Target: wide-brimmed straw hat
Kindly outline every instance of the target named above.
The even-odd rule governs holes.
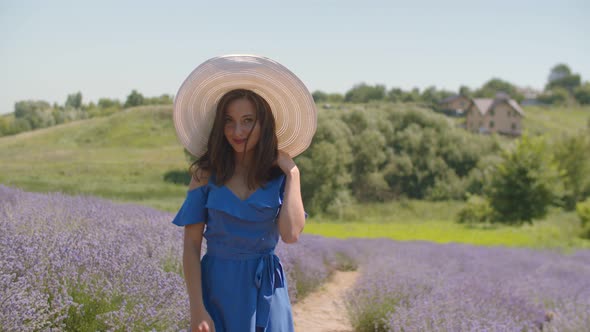
[[[194,69],[181,86],[174,100],[173,120],[179,141],[191,154],[198,158],[206,152],[208,140],[213,123],[218,102],[225,93],[235,89],[246,89],[254,91],[266,100],[270,106],[275,119],[279,150],[287,152],[291,157],[295,157],[307,149],[316,130],[317,112],[312,96],[300,79],[284,66],[268,58],[255,55],[226,55],[209,59]]]

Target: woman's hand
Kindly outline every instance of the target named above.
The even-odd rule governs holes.
[[[285,152],[279,149],[276,163],[281,169],[285,174],[289,174],[292,170],[297,169],[297,167],[292,158]]]
[[[191,319],[190,332],[215,332],[215,329],[214,324],[209,314],[205,311],[204,310],[203,314],[198,316],[193,319]]]

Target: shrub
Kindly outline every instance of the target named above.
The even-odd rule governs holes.
[[[564,194],[562,198],[565,208],[569,210],[574,210],[577,202],[582,201],[590,195],[590,178],[587,176],[590,172],[590,154],[587,152],[590,151],[590,140],[587,134],[581,132],[577,134],[564,137],[557,141],[554,147],[554,156],[557,163],[564,186]]]
[[[589,198],[585,200],[585,201],[577,203],[576,207],[577,213],[581,221],[582,225],[582,236],[586,238],[590,239],[590,198]]]
[[[498,221],[513,224],[519,224],[524,221],[531,223],[533,219],[540,218],[546,215],[549,206],[562,196],[562,184],[559,177],[558,167],[552,156],[547,152],[546,143],[542,138],[532,138],[524,135],[513,151],[503,151],[503,161],[496,167],[488,194],[489,199]]]
[[[581,86],[575,89],[574,92],[575,99],[581,104],[590,104],[590,82],[586,82]]]
[[[493,210],[491,206],[489,201],[485,198],[477,195],[470,195],[466,205],[460,210],[457,217],[457,221],[460,223],[478,223],[492,221],[493,219]]]

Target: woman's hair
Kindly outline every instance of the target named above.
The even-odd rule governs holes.
[[[246,147],[251,134],[257,122],[260,124],[260,138],[253,150],[253,156],[247,176],[248,187],[253,190],[257,185],[261,185],[280,174],[281,169],[273,165],[278,155],[278,140],[276,134],[275,120],[268,102],[259,95],[252,91],[244,89],[234,89],[223,95],[217,105],[213,126],[210,133],[205,154],[192,163],[188,171],[194,178],[199,179],[198,172],[200,170],[215,174],[215,183],[224,184],[231,178],[234,173],[236,163],[234,150],[227,140],[224,134],[225,118],[228,106],[235,100],[244,99],[249,100],[255,108],[255,121],[244,145]]]

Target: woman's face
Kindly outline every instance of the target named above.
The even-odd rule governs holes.
[[[227,140],[236,152],[247,152],[253,149],[259,141],[260,133],[260,126],[258,121],[256,121],[256,111],[252,102],[243,98],[241,99],[237,99],[228,104],[224,120],[224,134]],[[249,134],[248,145],[245,146],[246,140]]]

